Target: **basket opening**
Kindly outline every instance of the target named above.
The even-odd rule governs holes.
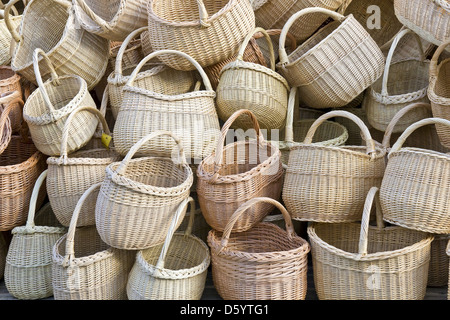
[[[153,66],[153,68],[149,67],[146,69],[154,71],[154,73],[150,71],[150,76],[145,76],[138,80],[140,88],[144,88],[148,91],[155,92],[159,94],[168,95],[175,95],[184,94],[192,91],[194,87],[195,83],[195,76],[193,72],[189,72],[177,70],[170,68],[162,66]]]
[[[90,9],[97,15],[104,20],[108,22],[114,19],[118,12],[121,4],[124,0],[111,0],[107,1],[89,0],[83,0]],[[88,20],[93,21],[84,13],[82,13],[83,20]]]
[[[17,74],[14,71],[8,67],[1,67],[0,70],[0,81],[3,80],[5,80],[11,78]]]
[[[439,72],[434,90],[436,95],[437,95],[444,98],[450,99],[450,87],[449,83],[450,75],[450,59],[443,61],[440,67]]]
[[[74,252],[75,258],[81,258],[93,255],[101,251],[107,250],[110,247],[105,243],[104,243],[97,231],[95,226],[87,226],[85,227],[78,227],[75,233],[74,242]],[[63,257],[65,256],[66,242],[66,237],[64,240],[60,242],[57,248],[59,255]]]
[[[317,143],[324,142],[338,138],[345,133],[345,128],[337,123],[330,121],[325,121],[318,127],[313,137],[312,143]],[[314,119],[308,119],[304,120],[299,120],[294,122],[293,124],[294,142],[303,142],[310,128],[315,121]],[[283,129],[281,133],[282,140],[280,141],[285,141],[285,130]]]
[[[118,158],[117,153],[109,149],[103,148],[95,148],[97,149],[83,150],[72,153],[67,156],[70,158],[80,158],[101,159],[114,158],[118,160]]]
[[[36,213],[35,217],[34,222],[36,226],[60,227],[64,226],[59,222],[54,213],[49,202],[47,202],[47,203],[43,205],[41,209]]]
[[[23,143],[21,137],[17,136],[13,136],[9,145],[0,156],[0,166],[2,167],[7,166],[11,166],[20,164],[28,160],[32,155],[36,153],[37,150],[33,143]],[[17,186],[18,190],[23,186]]]
[[[164,20],[174,22],[187,22],[198,21],[200,17],[199,12],[199,8],[196,0],[172,0],[170,1],[162,0],[160,1],[153,1],[153,6],[151,9],[155,15]],[[226,5],[235,0],[218,0],[214,1],[210,0],[204,0],[203,2],[209,17],[211,17],[225,7]]]

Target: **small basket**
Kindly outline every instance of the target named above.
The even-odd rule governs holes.
[[[306,296],[307,282],[308,254],[310,250],[309,243],[295,233],[289,213],[280,203],[270,198],[262,197],[257,197],[242,204],[230,218],[223,233],[212,229],[208,235],[208,241],[211,251],[211,260],[213,281],[219,295],[226,300],[304,300]],[[231,233],[234,223],[247,213],[249,208],[254,207],[260,203],[267,203],[279,209],[283,215],[286,226],[286,231],[271,222],[260,222],[247,231]]]
[[[146,249],[138,251],[135,264],[130,272],[127,287],[127,295],[129,300],[200,300],[202,296],[210,263],[210,252],[208,247],[202,240],[191,234],[192,230],[195,213],[195,202],[191,197],[184,200],[180,205],[172,221],[167,235],[163,244]],[[191,202],[191,209],[188,229],[184,232],[175,232],[176,226],[180,224],[179,219],[185,215],[186,207]]]
[[[431,245],[434,237],[430,234],[395,226],[385,226],[377,197],[378,187],[373,187],[368,191],[362,215],[361,223],[312,223],[307,230],[311,245],[315,289],[319,300],[423,300],[426,294]],[[370,225],[371,208],[376,200],[376,218],[377,226]]]
[[[439,235],[434,235],[434,239],[431,245],[431,253],[429,269],[427,287],[443,287],[447,285],[449,280],[449,258],[446,253],[446,248],[450,240],[450,234],[443,234]]]

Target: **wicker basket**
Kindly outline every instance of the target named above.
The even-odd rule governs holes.
[[[176,51],[156,51],[142,60],[130,76],[127,83],[123,89],[124,97],[114,128],[115,147],[119,154],[125,155],[135,143],[145,136],[157,130],[163,130],[171,132],[182,139],[181,143],[188,159],[202,159],[212,153],[216,144],[220,130],[219,118],[216,111],[215,92],[212,88],[208,78],[201,66],[191,57],[182,52]],[[174,70],[170,71],[163,66],[157,70],[153,70],[156,74],[149,73],[145,81],[156,84],[142,88],[140,83],[135,86],[134,82],[141,68],[154,57],[159,57],[165,54],[169,54],[177,56],[181,56],[195,66],[200,75],[205,88],[199,87],[202,82],[198,81],[196,86],[185,91],[180,91],[184,87],[182,82],[178,82],[177,75],[185,71]],[[137,155],[153,155],[170,156],[174,145],[170,138],[162,136],[147,144],[140,149]],[[160,76],[158,71],[169,71],[171,76],[167,86],[162,87],[164,74]],[[180,80],[187,79],[181,75]]]
[[[257,28],[251,33],[249,33],[242,43],[236,60],[227,64],[221,71],[217,91],[217,111],[219,118],[225,122],[235,112],[243,108],[251,111],[256,117],[262,129],[279,129],[285,126],[289,92],[290,88],[287,82],[275,69],[275,62],[272,45],[272,40],[265,30],[261,28]],[[263,33],[272,53],[270,63],[270,68],[251,62],[247,62],[243,60],[244,52],[254,33]],[[251,122],[247,121],[248,117],[237,120],[234,124],[234,128],[240,128],[245,130],[253,127]]]
[[[280,61],[277,66],[278,70],[288,81],[291,87],[298,87],[301,99],[307,106],[318,109],[344,107],[356,98],[382,75],[385,59],[383,54],[377,44],[359,22],[352,15],[344,16],[336,12],[320,8],[309,8],[300,11],[293,15],[286,23],[280,36],[279,50],[280,54]],[[319,30],[288,56],[285,49],[286,34],[294,22],[299,18],[309,13],[320,14],[327,14],[335,20]]]
[[[57,240],[67,232],[66,228],[60,225],[54,215],[50,205],[46,205],[36,213],[37,209],[36,204],[41,189],[47,176],[47,170],[45,170],[36,181],[30,201],[27,221],[25,226],[19,226],[14,228],[11,233],[12,237],[7,256],[4,279],[6,288],[11,295],[18,299],[29,300],[41,299],[49,297],[53,295],[52,281],[52,249]],[[37,220],[39,216],[48,220],[50,223],[43,225],[38,224]],[[49,218],[43,217],[45,214]]]
[[[210,252],[208,247],[202,240],[191,234],[195,212],[195,203],[193,198],[189,197],[182,202],[177,210],[176,214],[172,220],[168,233],[163,244],[161,245],[138,251],[135,263],[130,273],[127,288],[127,295],[130,300],[200,300],[202,296],[210,263]],[[181,225],[179,219],[185,216],[186,206],[191,202],[191,209],[188,229],[184,232],[175,232],[177,225]]]
[[[20,98],[16,96],[16,98],[12,99],[0,99],[0,112],[1,110],[0,117],[0,154],[9,146],[13,133],[11,123],[11,119],[17,115],[19,116],[19,120],[23,121],[21,115],[19,111],[23,109],[23,102]],[[1,104],[2,100],[8,100],[3,102]]]
[[[97,199],[95,216],[97,229],[104,242],[115,248],[133,250],[142,250],[163,243],[173,217],[180,203],[189,196],[193,180],[193,173],[186,160],[180,140],[170,132],[160,131],[155,131],[137,142],[122,161],[113,163],[106,168],[106,176],[103,182]],[[166,135],[175,140],[178,150],[178,158],[173,157],[144,157],[131,159],[145,143],[162,135]]]
[[[149,38],[150,44],[154,51],[169,49],[184,52],[197,61],[203,67],[213,65],[227,59],[237,52],[243,40],[255,27],[255,18],[250,2],[246,0],[222,0],[218,1],[206,0],[175,0],[171,1],[161,0],[149,0],[148,5],[148,16]],[[172,68],[180,70],[194,70],[194,66],[186,60],[174,55],[160,55],[161,61]]]
[[[212,228],[218,231],[223,231],[230,218],[241,204],[252,198],[262,196],[278,200],[281,194],[284,172],[281,161],[281,152],[276,147],[265,141],[256,118],[249,110],[242,109],[231,116],[223,126],[221,134],[215,152],[203,160],[200,164],[197,171],[197,193],[200,206],[206,221]],[[226,140],[229,129],[233,122],[240,116],[248,116],[253,123],[257,139],[239,139],[235,142],[228,143]],[[234,224],[234,231],[239,232],[247,230],[264,218],[274,208],[270,204],[262,203],[256,205],[251,209]]]
[[[30,2],[26,7],[23,14],[19,30],[18,32],[13,25],[9,23],[9,13],[11,6],[20,0],[10,0],[5,9],[5,21],[15,43],[11,62],[11,66],[13,70],[32,83],[37,84],[33,58],[35,49],[40,48],[46,53],[60,76],[69,75],[78,75],[86,81],[89,90],[93,89],[102,78],[105,72],[108,63],[109,49],[109,41],[91,33],[85,31],[76,24],[73,14],[71,1],[61,0],[43,0]],[[42,78],[47,81],[53,71],[44,64],[40,66]],[[43,20],[44,16],[49,18]]]
[[[12,46],[11,48],[12,41],[12,37],[9,31],[5,21],[4,16],[2,16],[0,20],[0,65],[3,66],[9,65],[11,61],[11,56]],[[22,15],[19,14],[14,6],[9,9],[12,10],[14,14],[13,16],[9,16],[9,20],[12,28],[18,29],[22,19]],[[1,3],[0,6],[1,9],[5,9],[3,3]]]
[[[378,204],[377,187],[369,189],[362,214],[361,223],[314,223],[309,226],[307,231],[311,245],[314,281],[317,295],[320,300],[421,300],[425,297],[427,284],[431,246],[434,237],[430,234],[395,226],[384,226],[382,212]],[[377,205],[377,226],[372,226],[369,222],[374,200]]]
[[[95,226],[76,227],[79,212],[89,194],[100,187],[101,183],[93,185],[84,193],[76,207],[67,233],[58,239],[53,247],[52,256],[52,283],[55,300],[125,300],[127,279],[135,259],[135,252],[127,250],[122,250],[110,247],[101,240]]]
[[[310,248],[309,243],[295,233],[289,213],[280,203],[270,198],[262,197],[257,197],[242,204],[230,218],[223,233],[211,229],[207,239],[211,250],[211,260],[213,281],[219,295],[226,300],[304,300],[306,296],[308,255]],[[286,231],[271,222],[260,222],[247,231],[231,233],[234,224],[253,207],[261,203],[267,203],[281,211],[284,217],[286,225]]]
[[[23,99],[23,95],[21,81],[21,77],[12,70],[10,66],[0,66],[0,112],[3,106],[6,104],[12,99],[18,98]],[[21,129],[22,121],[23,105],[16,109],[10,115],[11,124],[13,133],[17,132]]]
[[[406,29],[398,33],[391,46],[386,62],[384,73],[368,90],[363,102],[363,107],[366,111],[368,120],[372,127],[380,131],[384,131],[395,115],[403,108],[409,104],[416,102],[430,103],[427,97],[427,92],[429,80],[428,72],[429,68],[429,62],[424,55],[420,38],[416,34],[418,58],[411,56],[396,62],[392,64],[392,58],[396,50],[399,41],[406,35],[413,31]],[[403,118],[397,122],[394,132],[402,132],[411,124],[427,117],[427,110],[422,108],[417,108],[408,113],[408,116]]]
[[[285,175],[282,198],[289,212],[294,220],[324,222],[352,222],[360,220],[365,196],[371,187],[381,185],[385,167],[385,149],[376,147],[376,145],[363,121],[352,113],[345,111],[331,111],[320,117],[310,127],[303,144],[291,148],[289,160]],[[312,139],[317,129],[324,121],[334,117],[344,117],[357,124],[365,140],[366,146],[325,146],[312,144]]]
[[[446,248],[450,240],[450,234],[443,234],[439,235],[434,235],[434,239],[431,245],[431,253],[429,269],[427,286],[432,287],[443,287],[447,285],[449,280],[449,258],[446,253]]]
[[[279,48],[279,37],[281,33],[282,29],[269,29],[265,31],[271,37],[272,43],[268,43],[263,34],[264,33],[257,33],[253,36],[259,49],[265,58],[265,65],[270,65],[270,62],[272,51],[277,62],[279,58],[278,46]],[[286,40],[288,40],[286,44],[286,51],[289,53],[293,52],[297,47],[297,42],[294,36],[288,31]],[[273,48],[273,50],[270,49]]]
[[[124,68],[131,66],[136,66],[145,56],[142,50],[141,40],[137,37],[126,41],[127,37],[123,42],[119,42],[114,45],[112,43],[111,45],[108,70],[105,74],[107,76],[116,69],[117,60],[119,57],[119,52],[122,50],[120,57],[120,66]],[[142,27],[146,30],[147,30],[147,27]]]
[[[106,135],[111,136],[107,123],[101,112],[94,108],[90,107],[80,107],[72,112],[67,119],[63,132],[61,147],[62,152],[60,157],[49,157],[47,160],[48,170],[47,187],[48,197],[54,213],[58,220],[63,226],[69,227],[74,210],[79,200],[86,190],[94,184],[102,182],[106,175],[106,167],[112,163],[120,160],[121,158],[114,150],[105,147],[88,150],[78,151],[69,155],[67,152],[67,145],[68,135],[73,120],[79,112],[87,111],[92,113],[97,116],[101,123]],[[98,190],[94,190],[85,201],[85,205],[81,208],[77,221],[77,227],[95,225],[95,215],[92,208],[94,208],[97,200]]]
[[[89,92],[85,81],[80,77],[75,75],[69,76],[58,76],[46,54],[40,49],[36,49],[33,59],[35,63],[35,72],[37,76],[38,88],[29,97],[24,106],[23,116],[28,125],[32,139],[37,148],[44,154],[50,156],[57,156],[61,155],[61,144],[62,132],[67,118],[73,111],[82,106],[88,106],[96,108],[96,104]],[[97,117],[91,113],[87,111],[77,113],[77,117],[73,120],[67,144],[67,152],[70,153],[75,151],[87,144],[94,134],[98,123]],[[44,83],[40,76],[39,66],[37,62],[39,55],[42,55],[52,73],[52,77]]]
[[[3,280],[4,278],[4,274],[6,262],[6,258],[8,251],[8,245],[3,234],[0,234],[0,280]]]

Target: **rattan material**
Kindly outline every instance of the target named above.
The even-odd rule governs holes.
[[[20,95],[21,99],[22,97],[21,76],[12,70],[10,66],[0,66],[0,93],[4,93],[18,91]]]
[[[97,116],[101,123],[105,134],[111,136],[107,123],[101,112],[94,108],[90,107],[80,107],[71,113],[66,122],[63,131],[61,146],[62,153],[60,157],[48,157],[47,162],[48,168],[47,189],[49,201],[58,220],[63,226],[68,227],[70,224],[73,212],[79,200],[86,190],[94,184],[102,182],[106,175],[106,167],[112,163],[120,160],[121,158],[114,150],[106,147],[80,151],[68,155],[67,150],[67,145],[68,135],[73,120],[79,112],[87,111]],[[81,208],[77,221],[77,227],[95,225],[95,215],[92,208],[94,208],[97,200],[98,190],[94,190],[85,201],[85,205]]]
[[[147,25],[147,14],[146,9],[147,1],[143,0],[74,0],[72,1],[75,18],[82,28],[91,33],[113,41],[122,41],[133,31],[139,28]]]
[[[40,190],[45,184],[45,180],[47,176],[47,170],[45,170],[36,181],[30,201],[28,216],[27,221],[25,226],[19,226],[14,228],[11,233],[12,237],[7,256],[4,280],[6,288],[11,295],[18,299],[29,300],[41,299],[49,297],[53,295],[52,279],[52,249],[57,240],[67,232],[66,228],[60,225],[53,213],[51,206],[47,204],[37,212],[36,204],[39,196]],[[38,218],[48,220],[49,223],[42,225],[38,224]]]
[[[123,47],[122,52],[120,59],[121,59],[120,65],[124,68],[131,66],[136,66],[145,56],[142,50],[141,40],[139,38],[135,38],[128,41],[123,41],[111,46],[111,50],[109,60],[109,66],[108,70],[106,74],[107,76],[116,69],[116,63],[120,49]],[[145,30],[148,29],[144,26]]]
[[[215,152],[203,160],[200,164],[197,171],[197,193],[200,206],[206,221],[212,228],[218,231],[223,231],[230,218],[241,204],[254,197],[267,197],[278,200],[281,194],[284,170],[281,161],[281,152],[273,145],[265,141],[255,115],[248,110],[243,109],[234,113],[223,126]],[[256,205],[251,209],[234,224],[234,231],[239,232],[247,230],[260,221],[273,210],[273,206],[266,203]],[[248,116],[254,127],[252,134],[247,137],[250,139],[242,139],[238,137],[237,141],[227,139],[229,129],[235,120],[241,116]]]
[[[79,211],[89,194],[100,187],[101,183],[93,185],[84,193],[76,207],[67,233],[58,239],[53,247],[52,256],[52,283],[55,300],[126,300],[126,287],[128,276],[135,259],[135,252],[113,248],[104,243],[99,236],[95,225],[76,228]]]
[[[149,0],[148,5],[148,23],[150,44],[154,51],[169,49],[185,52],[195,60],[203,67],[216,64],[227,59],[237,52],[243,40],[255,27],[255,16],[249,0],[175,0],[171,1],[161,0]],[[186,60],[174,55],[160,55],[161,61],[172,68],[180,70],[194,70],[194,66]]]
[[[76,75],[58,76],[46,54],[40,49],[36,49],[33,57],[38,86],[38,90],[35,90],[28,98],[24,106],[23,116],[28,125],[32,139],[37,148],[44,154],[50,156],[57,156],[61,155],[61,146],[62,132],[67,118],[73,111],[82,106],[88,106],[96,108],[96,104],[89,92],[86,83],[84,79]],[[87,144],[94,134],[98,123],[97,117],[91,113],[87,111],[78,113],[76,118],[72,120],[67,145],[67,152],[70,153],[75,151]],[[52,73],[51,79],[43,83],[40,73],[38,61],[38,55],[42,55]]]
[[[380,191],[380,199],[386,221],[406,228],[438,234],[445,234],[450,233],[450,213],[448,209],[450,205],[450,188],[448,174],[450,167],[450,155],[430,150],[403,146],[404,141],[416,130],[426,125],[437,124],[450,127],[450,120],[436,118],[429,118],[418,121],[406,129],[396,142],[389,153],[389,158]]]
[[[11,124],[11,119],[17,115],[21,115],[19,111],[23,108],[23,103],[22,99],[16,96],[16,98],[11,100],[11,99],[0,99],[0,110],[1,111],[0,116],[0,154],[7,148],[10,143],[13,132]],[[3,104],[1,100],[5,100]],[[18,118],[22,121],[22,117]]]
[[[432,287],[444,287],[448,284],[449,278],[449,258],[446,253],[446,248],[450,240],[450,234],[443,234],[439,235],[434,235],[434,239],[431,245],[431,253],[429,269],[427,286]]]
[[[278,70],[288,81],[291,87],[298,87],[300,97],[305,104],[312,108],[333,108],[346,106],[377,80],[382,75],[385,59],[383,54],[377,44],[370,35],[352,14],[344,16],[336,12],[320,8],[308,8],[295,13],[286,23],[282,30],[279,43],[280,61],[277,66]],[[315,14],[326,14],[335,20],[319,30],[288,56],[285,49],[286,34],[297,19],[310,13]]]
[[[279,58],[278,46],[279,48],[279,37],[281,33],[282,29],[269,29],[265,31],[268,33],[271,38],[272,42],[273,51],[271,51],[270,44],[266,40],[262,33],[258,33],[254,35],[254,37],[259,48],[265,59],[266,65],[270,65],[271,53],[273,52],[276,62]],[[288,32],[287,37],[286,49],[289,54],[297,48],[297,42],[295,38],[292,34]]]
[[[378,148],[372,138],[368,129],[360,118],[347,111],[331,111],[318,118],[311,126],[306,136],[303,144],[291,148],[290,155],[285,175],[282,198],[293,219],[303,221],[330,222],[351,222],[360,220],[365,196],[370,188],[374,186],[380,187],[385,168],[385,158],[386,152],[384,148]],[[310,143],[315,133],[322,122],[333,117],[344,117],[357,124],[364,138],[366,146],[323,146]]]
[[[272,40],[265,30],[261,28],[256,28],[253,32],[249,33],[242,43],[237,57],[235,61],[229,63],[222,68],[217,89],[217,111],[219,118],[225,122],[234,113],[243,108],[251,111],[256,117],[262,129],[279,129],[285,126],[289,92],[290,88],[285,78],[275,71],[275,59],[273,53]],[[263,33],[272,53],[270,61],[270,68],[257,63],[244,61],[244,53],[248,43],[255,33]],[[234,128],[240,128],[246,130],[253,127],[251,122],[245,121],[249,118],[243,118],[237,120],[234,124]]]
[[[46,53],[60,76],[69,75],[77,75],[83,78],[87,83],[89,90],[93,89],[102,78],[105,72],[108,63],[109,49],[109,41],[86,31],[76,24],[73,14],[71,2],[64,0],[42,0],[30,2],[26,7],[23,14],[19,30],[17,31],[9,23],[9,8],[19,0],[11,0],[5,8],[5,20],[15,42],[11,63],[12,69],[30,82],[36,84],[36,76],[33,64],[33,56],[35,49],[40,48]],[[51,71],[44,63],[41,67],[42,78],[46,80],[50,77]],[[49,18],[43,20],[44,16]]]
[[[309,226],[307,232],[310,240],[313,266],[314,283],[317,295],[320,300],[422,300],[425,296],[426,292],[430,255],[430,247],[434,237],[430,234],[396,226],[385,226],[383,220],[383,213],[379,207],[377,195],[378,188],[374,187],[368,193],[362,213],[361,223],[314,223]],[[377,226],[370,225],[370,217],[374,200],[377,204]]]
[[[192,230],[195,213],[195,203],[193,198],[189,197],[182,202],[177,210],[176,214],[173,218],[165,240],[163,244],[146,249],[138,251],[135,263],[130,273],[127,288],[127,295],[130,300],[200,300],[204,290],[208,268],[210,264],[210,254],[208,246],[200,239],[192,234]],[[179,220],[184,216],[188,203],[191,203],[191,209],[189,223],[186,232],[175,232],[177,225],[181,225]]]
[[[163,130],[168,131],[181,138],[182,145],[188,159],[197,159],[197,163],[204,158],[212,153],[216,144],[220,130],[219,119],[217,115],[215,99],[216,93],[212,88],[208,78],[201,66],[191,57],[181,51],[156,51],[143,59],[130,76],[123,89],[124,97],[114,128],[115,147],[119,154],[125,155],[132,146],[143,137],[157,130]],[[193,87],[184,86],[186,80],[192,80],[190,76],[181,76],[178,81],[178,75],[186,71],[170,69],[165,66],[153,68],[147,75],[143,75],[140,82],[135,86],[134,82],[143,66],[154,57],[160,57],[165,54],[182,57],[194,65],[201,77],[204,88],[200,87],[200,81]],[[170,156],[174,145],[170,138],[163,136],[155,139],[141,148],[137,155],[155,155]],[[168,72],[168,78],[159,72]],[[142,81],[146,81],[146,86],[141,85]],[[188,91],[179,91],[185,89]]]
[[[410,53],[409,57],[396,62],[392,64],[392,58],[396,50],[399,41],[406,35],[413,31],[406,29],[397,34],[390,49],[386,62],[384,73],[368,90],[364,98],[363,107],[366,111],[368,120],[372,127],[380,131],[384,131],[395,115],[403,108],[409,104],[416,102],[421,102],[428,103],[427,92],[429,80],[428,72],[429,68],[429,62],[424,55],[420,38],[416,35],[414,35],[417,41],[417,47],[415,52],[420,53],[418,58]],[[427,110],[421,108],[417,108],[408,113],[408,116],[403,118],[397,122],[394,131],[395,133],[404,131],[411,124],[427,117]]]
[[[289,213],[279,202],[267,197],[257,197],[242,204],[230,218],[223,233],[216,230],[211,230],[208,236],[208,244],[211,250],[211,260],[213,281],[219,295],[226,300],[304,300],[306,296],[307,280],[308,254],[310,250],[310,246],[307,241],[300,237],[295,233]],[[261,222],[246,231],[231,233],[234,224],[251,209],[261,203],[267,203],[280,210],[284,217],[286,226],[286,231],[271,222]]]
[[[163,131],[156,131],[144,137],[133,146],[122,161],[113,163],[106,168],[106,176],[102,184],[97,200],[95,217],[97,229],[103,241],[112,246],[121,249],[136,250],[145,249],[163,243],[173,217],[180,203],[189,196],[193,180],[192,170],[187,163],[181,142],[176,136],[169,132]],[[143,157],[131,159],[146,142],[165,134],[175,140],[178,151],[178,157]]]
[[[9,65],[11,61],[11,49],[12,37],[9,31],[4,18],[3,15],[0,20],[0,65],[3,66]],[[9,17],[11,26],[12,28],[16,28],[21,24],[22,15],[19,14],[14,6],[9,9],[13,11],[14,15]],[[1,7],[4,10],[4,6],[2,2]]]

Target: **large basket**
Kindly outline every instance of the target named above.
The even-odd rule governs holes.
[[[307,282],[308,254],[310,250],[310,246],[307,241],[297,235],[294,230],[289,212],[278,202],[270,198],[262,197],[257,197],[242,204],[230,218],[223,233],[212,229],[208,235],[208,241],[211,251],[211,260],[213,281],[219,295],[226,300],[304,300],[306,296]],[[285,230],[270,222],[260,222],[247,231],[231,233],[233,226],[242,216],[247,214],[249,209],[253,208],[261,203],[267,203],[279,209],[283,215],[286,226]]]
[[[11,61],[11,68],[32,83],[36,85],[36,76],[33,64],[33,56],[35,49],[40,48],[46,53],[60,76],[69,75],[78,75],[86,81],[89,90],[93,89],[102,78],[105,72],[108,63],[109,49],[109,41],[86,31],[76,24],[73,14],[71,1],[61,0],[47,0],[31,1],[25,8],[18,32],[13,25],[9,23],[9,13],[11,6],[20,0],[10,0],[5,9],[5,21],[15,43]],[[53,72],[45,64],[41,66],[42,79],[47,80]]]
[[[429,267],[428,278],[427,286],[432,287],[444,287],[448,284],[449,278],[449,274],[450,260],[446,253],[446,249],[449,242],[450,244],[450,234],[440,234],[442,235],[435,234],[433,242],[431,244],[431,254]]]
[[[285,175],[282,198],[293,219],[303,221],[330,222],[351,222],[360,220],[365,196],[371,187],[381,185],[385,167],[385,149],[377,147],[363,121],[352,113],[345,111],[331,111],[318,118],[311,126],[306,136],[303,144],[291,148],[290,155]],[[327,146],[312,144],[312,139],[318,127],[326,120],[335,117],[346,117],[359,126],[367,146]]]
[[[445,234],[450,233],[450,199],[449,195],[450,189],[448,174],[450,167],[450,155],[430,150],[403,146],[404,141],[416,130],[426,125],[437,124],[450,127],[450,120],[436,118],[429,118],[418,121],[406,129],[394,145],[389,153],[389,158],[380,191],[380,199],[386,221],[403,227],[436,234]]]
[[[67,233],[58,239],[53,247],[52,256],[52,283],[55,300],[126,300],[126,287],[128,276],[135,259],[135,252],[113,248],[104,243],[99,236],[95,225],[77,228],[77,218],[84,201],[92,191],[99,188],[102,183],[98,183],[88,188],[79,201],[76,207]]]
[[[36,181],[30,201],[28,216],[26,225],[16,227],[11,231],[12,237],[7,256],[4,280],[8,292],[17,299],[30,300],[47,298],[53,295],[52,278],[52,249],[57,240],[64,235],[67,231],[57,220],[50,205],[45,205],[37,212],[36,204],[39,196],[40,190],[45,184],[45,180],[47,176],[47,170],[45,170]],[[43,224],[39,224],[38,219],[45,220],[49,223]]]
[[[175,135],[182,138],[181,143],[188,159],[197,159],[198,163],[205,157],[212,153],[216,144],[220,130],[219,119],[217,115],[215,100],[216,92],[212,89],[209,79],[200,65],[191,57],[181,51],[156,51],[143,59],[130,76],[127,83],[123,89],[124,97],[114,128],[115,147],[119,154],[125,155],[135,143],[145,136],[157,130],[163,130],[171,132]],[[167,86],[160,82],[164,79],[159,77],[158,72],[154,75],[150,72],[147,79],[148,83],[155,82],[154,86],[141,87],[141,82],[136,86],[134,82],[141,68],[154,57],[160,57],[165,54],[182,57],[194,65],[200,74],[205,89],[200,87],[200,80],[195,87],[182,92],[178,90],[183,89],[182,82],[178,82],[176,75],[184,71],[174,70]],[[141,148],[137,155],[155,155],[170,156],[173,146],[173,142],[170,138],[163,136],[155,139]],[[160,71],[168,70],[161,66]],[[187,79],[183,75],[180,80]]]
[[[113,163],[106,168],[106,176],[103,182],[97,199],[95,216],[97,229],[103,241],[112,246],[121,249],[136,250],[145,249],[163,243],[173,217],[180,203],[189,196],[193,180],[192,170],[187,163],[180,140],[171,133],[163,131],[156,131],[144,137],[133,146],[122,161]],[[131,159],[145,143],[162,135],[167,135],[176,141],[176,145],[178,149],[178,158],[173,157],[143,157]]]
[[[336,12],[320,8],[308,8],[295,13],[286,23],[282,31],[279,44],[280,60],[277,67],[279,72],[287,79],[291,87],[298,87],[301,99],[307,106],[318,109],[342,107],[347,105],[356,98],[382,75],[385,59],[383,54],[377,44],[365,29],[352,15],[344,16]],[[285,49],[286,34],[294,22],[299,18],[309,13],[320,14],[325,13],[335,20],[319,30],[288,56]]]
[[[236,60],[229,63],[222,68],[217,89],[217,111],[219,118],[225,122],[235,112],[243,108],[251,111],[256,117],[262,129],[281,129],[285,124],[288,101],[288,97],[290,88],[287,82],[275,69],[275,59],[273,53],[272,40],[265,30],[261,28],[256,28],[253,32],[249,33],[242,43]],[[272,53],[270,61],[270,68],[257,63],[244,61],[243,56],[248,43],[255,33],[263,33]],[[252,123],[243,121],[249,119],[243,118],[237,120],[234,124],[234,128],[248,129],[252,127]]]
[[[230,218],[241,204],[254,197],[267,197],[278,200],[281,194],[284,171],[281,161],[281,152],[276,147],[265,141],[256,118],[249,110],[242,109],[233,114],[223,126],[215,152],[202,161],[197,170],[197,193],[200,206],[206,221],[214,230],[223,231]],[[260,221],[274,209],[272,205],[265,203],[256,205],[237,221],[234,226],[234,231],[238,232],[247,230]],[[227,134],[232,123],[240,116],[248,116],[253,123],[256,139],[249,135],[246,140],[238,137],[238,141],[228,143]]]
[[[12,37],[5,22],[4,15],[2,15],[0,19],[0,65],[3,66],[9,65],[11,61],[11,53],[13,48],[11,48],[12,41]],[[21,16],[13,5],[11,9],[15,15],[9,17],[11,27],[17,29],[21,23],[22,15]],[[0,1],[0,8],[4,11],[4,5],[2,1]]]
[[[421,102],[428,103],[427,92],[429,80],[428,72],[429,68],[429,62],[424,54],[419,36],[414,35],[417,41],[417,50],[419,57],[410,56],[399,61],[392,63],[392,58],[399,42],[404,36],[413,31],[406,29],[398,33],[393,42],[388,55],[383,75],[369,88],[364,98],[363,107],[366,111],[368,120],[371,126],[380,131],[384,131],[395,115],[403,108],[409,104],[417,102]],[[422,108],[417,108],[408,113],[408,116],[398,121],[393,132],[402,132],[411,124],[427,117],[427,110]]]
[[[199,238],[191,234],[192,230],[195,213],[195,203],[193,198],[189,197],[181,203],[172,221],[167,235],[163,244],[146,249],[138,251],[135,264],[130,272],[127,287],[127,295],[129,300],[200,300],[202,296],[210,263],[210,252],[208,246]],[[185,215],[186,207],[191,202],[191,209],[188,229],[184,232],[176,232],[176,226],[180,224],[179,218]]]
[[[434,237],[427,233],[408,229],[397,226],[385,226],[383,220],[383,213],[379,207],[377,195],[378,187],[373,187],[368,191],[362,215],[361,223],[314,223],[309,226],[307,231],[311,245],[314,281],[317,295],[320,300],[422,300],[426,295],[431,245]],[[377,205],[376,220],[377,226],[370,225],[371,209],[375,200]]]
[[[35,90],[28,98],[24,106],[23,116],[28,125],[32,139],[37,148],[44,154],[50,156],[57,156],[61,155],[61,145],[62,133],[67,118],[73,111],[82,106],[88,106],[96,108],[96,104],[89,92],[86,83],[83,78],[75,75],[58,76],[46,54],[40,49],[36,49],[34,55],[35,69],[38,85],[38,90]],[[67,143],[67,152],[70,153],[75,151],[87,144],[94,134],[98,124],[98,120],[96,116],[88,111],[78,113],[72,121],[71,129],[69,132],[69,139]],[[38,60],[38,55],[42,55],[52,73],[51,78],[44,83],[40,75]]]
[[[197,61],[203,67],[215,64],[227,59],[237,52],[243,40],[255,27],[255,18],[250,2],[246,0],[175,0],[171,1],[161,0],[149,0],[148,5],[148,16],[149,38],[150,44],[154,51],[169,49],[184,52]],[[161,61],[172,68],[182,70],[193,70],[194,66],[186,60],[174,55],[160,55]]]

